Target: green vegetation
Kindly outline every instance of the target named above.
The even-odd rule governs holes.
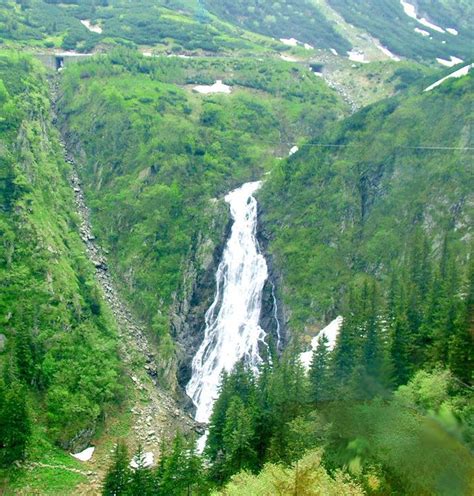
[[[126,293],[140,317],[147,321],[154,330],[165,357],[170,355],[169,318],[176,298],[180,298],[187,262],[200,241],[217,236],[209,230],[217,211],[211,200],[243,182],[260,177],[273,164],[275,151],[287,154],[289,147],[299,138],[316,132],[342,114],[343,107],[333,92],[309,71],[292,64],[241,59],[192,60],[173,58],[148,59],[128,51],[120,51],[100,58],[71,66],[64,71],[62,111],[71,141],[77,145],[78,157],[84,157],[82,176],[95,227],[101,243],[110,251],[109,257]],[[213,82],[216,77],[236,86],[232,95],[198,95],[184,85],[193,81],[203,83]]]
[[[68,182],[69,169],[63,160],[57,133],[51,125],[47,83],[41,67],[28,57],[0,52],[0,144],[3,153],[0,159],[0,277],[2,284],[0,295],[0,330],[6,344],[0,354],[0,365],[2,373],[0,415],[2,419],[0,435],[0,458],[7,466],[14,460],[23,458],[29,449],[30,419],[46,428],[48,438],[65,447],[69,447],[73,438],[85,432],[92,432],[122,395],[115,330],[95,281],[93,269],[86,259],[82,242],[78,234],[78,219],[74,212],[72,192]]]
[[[407,263],[414,250],[413,261],[422,253],[426,260],[440,259],[445,238],[460,277],[464,274],[470,248],[468,243],[472,213],[468,199],[470,195],[470,151],[463,148],[470,144],[467,128],[472,100],[472,77],[447,82],[432,92],[396,97],[365,108],[336,126],[318,141],[330,146],[301,145],[301,151],[276,167],[261,192],[266,228],[273,233],[270,247],[283,274],[283,297],[291,312],[290,325],[292,329],[314,326],[350,309],[343,297],[351,283],[373,278],[383,283],[383,293],[387,292],[393,273],[402,280],[411,269]],[[426,253],[421,251],[420,242],[427,237]],[[431,149],[432,145],[454,149]]]
[[[356,0],[328,0],[329,4],[343,16],[346,21],[365,30],[396,54],[404,56],[417,60],[429,60],[434,61],[438,57],[449,59],[451,55],[468,59],[472,57],[472,31],[466,24],[469,18],[468,7],[472,10],[472,6],[466,7],[467,2],[457,2],[448,0],[448,2],[435,1],[415,2],[421,9],[421,13],[429,12],[428,18],[442,21],[442,28],[456,28],[459,32],[458,37],[426,28],[405,14],[399,1],[383,0],[367,0],[363,2]],[[424,37],[414,31],[415,28],[427,30],[431,35]],[[441,4],[449,3],[449,9],[445,9]]]
[[[0,5],[0,39],[10,45],[26,45],[45,48],[60,47],[64,49],[86,52],[103,45],[123,45],[128,46],[145,45],[150,46],[157,45],[170,51],[199,50],[211,52],[248,49],[259,51],[255,37],[208,14],[196,1],[162,0],[140,0],[140,2],[130,2],[126,0],[79,0],[63,2],[48,0],[10,0]],[[80,20],[87,20],[100,28],[101,32],[92,31],[82,24]],[[270,45],[274,42],[261,38],[258,45]]]
[[[306,43],[318,48],[333,48],[344,54],[352,46],[331,25],[313,2],[308,0],[285,0],[278,2],[261,2],[257,0],[205,0],[204,3],[208,9],[219,17],[250,30],[277,38],[295,38],[302,43]]]

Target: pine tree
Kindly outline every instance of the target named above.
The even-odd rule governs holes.
[[[132,496],[154,496],[152,472],[150,468],[146,466],[145,456],[142,445],[139,445],[133,459],[136,461],[136,467],[132,470],[129,484],[127,487],[128,494]]]
[[[27,447],[31,434],[31,425],[29,413],[27,405],[27,395],[25,387],[17,381],[13,381],[6,385],[0,382],[0,466],[7,466],[16,461],[25,460]]]
[[[119,496],[128,494],[128,489],[131,479],[131,471],[129,465],[129,458],[127,446],[122,442],[117,442],[112,463],[105,477],[102,494],[105,496]]]
[[[196,454],[191,443],[187,442],[180,434],[176,434],[171,450],[168,454],[163,448],[161,455],[159,464],[155,473],[154,490],[154,494],[161,494],[165,495],[172,494],[178,496],[187,496],[193,493],[195,489],[204,487],[204,477],[201,457]]]
[[[323,333],[318,339],[316,349],[314,350],[311,364],[309,372],[310,390],[310,397],[312,402],[317,403],[321,403],[331,398],[329,368],[329,358],[328,339]]]
[[[255,436],[254,421],[252,415],[238,396],[235,396],[230,403],[226,416],[226,422],[223,433],[223,448],[225,456],[225,463],[224,472],[227,478],[243,469],[248,469],[255,470],[256,466],[256,452],[254,448],[254,440]]]
[[[451,370],[455,376],[468,384],[474,384],[474,286],[474,259],[472,256],[469,270],[467,293],[462,310],[456,320],[451,338],[449,342],[448,361]]]

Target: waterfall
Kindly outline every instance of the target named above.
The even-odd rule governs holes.
[[[195,419],[200,422],[207,423],[212,412],[213,404],[217,397],[220,378],[223,370],[230,372],[236,363],[242,359],[255,371],[262,360],[259,353],[259,343],[263,343],[266,334],[259,324],[263,288],[268,275],[267,265],[264,256],[260,253],[256,237],[257,215],[257,202],[253,195],[260,188],[261,182],[249,182],[227,194],[225,200],[229,205],[233,223],[231,234],[224,249],[223,256],[216,273],[216,291],[214,299],[205,316],[205,331],[202,343],[192,361],[192,376],[186,388],[186,392],[196,406]]]

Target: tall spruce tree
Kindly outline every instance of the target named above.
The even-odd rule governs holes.
[[[119,440],[116,445],[112,462],[107,472],[104,482],[102,493],[105,496],[119,496],[128,494],[129,486],[131,479],[131,470],[129,466],[129,456],[127,447],[125,443]]]
[[[312,359],[309,372],[310,390],[310,398],[312,402],[319,404],[331,399],[331,385],[329,371],[329,358],[328,339],[323,333],[318,339],[316,348],[313,353]]]
[[[29,412],[27,404],[27,394],[26,389],[18,380],[13,380],[6,384],[2,380],[0,383],[0,466],[8,466],[17,461],[21,461],[25,459],[28,445],[31,434],[31,424]]]

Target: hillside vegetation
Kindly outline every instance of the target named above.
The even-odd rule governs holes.
[[[199,244],[210,238],[215,240],[219,233],[210,229],[217,212],[211,199],[222,195],[243,182],[258,178],[273,165],[275,152],[286,154],[297,138],[315,132],[342,114],[343,106],[333,92],[309,71],[284,62],[257,62],[250,60],[185,60],[165,58],[151,60],[129,52],[118,52],[105,57],[72,66],[64,73],[62,111],[70,138],[77,146],[78,157],[83,157],[82,174],[98,237],[110,252],[109,256],[123,287],[141,317],[150,324],[165,356],[173,356],[173,345],[169,335],[169,320],[178,301],[184,297],[186,268]],[[235,86],[233,94],[201,96],[184,83],[213,81],[218,77]]]
[[[72,191],[68,183],[69,167],[63,160],[57,132],[51,123],[47,83],[42,68],[28,57],[0,51],[0,144],[2,151],[0,162],[0,277],[2,284],[0,299],[0,331],[2,337],[0,395],[0,463],[4,465],[24,456],[25,450],[38,443],[46,431],[48,438],[66,448],[74,449],[74,440],[85,431],[93,431],[124,394],[120,383],[121,369],[118,361],[116,332],[95,281],[93,268],[86,258],[83,245],[78,233],[78,220],[74,212]],[[31,433],[36,441],[29,443]]]
[[[448,28],[454,28],[460,33],[456,36],[446,32],[442,33],[422,25],[404,13],[401,3],[397,0],[369,0],[362,2],[355,0],[328,0],[329,4],[341,14],[346,21],[366,31],[379,40],[395,54],[418,60],[430,60],[434,62],[438,57],[450,60],[451,55],[470,60],[472,56],[472,45],[473,41],[472,30],[468,26],[467,19],[472,18],[469,14],[469,8],[462,2],[449,1],[445,2],[407,2],[418,5],[417,15],[442,23],[440,27],[444,30]],[[427,32],[429,36],[423,36],[419,33],[415,32],[415,28],[421,29]]]
[[[446,236],[458,263],[464,263],[469,252],[470,227],[472,220],[472,193],[469,187],[472,177],[470,143],[469,124],[471,117],[465,110],[472,108],[472,76],[461,80],[452,80],[432,92],[390,99],[367,107],[335,127],[318,140],[329,146],[302,146],[301,151],[274,169],[262,192],[262,201],[266,212],[264,220],[273,237],[271,245],[284,272],[286,302],[291,310],[291,322],[296,326],[306,325],[341,311],[342,291],[357,275],[368,274],[383,280],[402,269],[417,235],[428,236],[430,256],[439,257]]]

